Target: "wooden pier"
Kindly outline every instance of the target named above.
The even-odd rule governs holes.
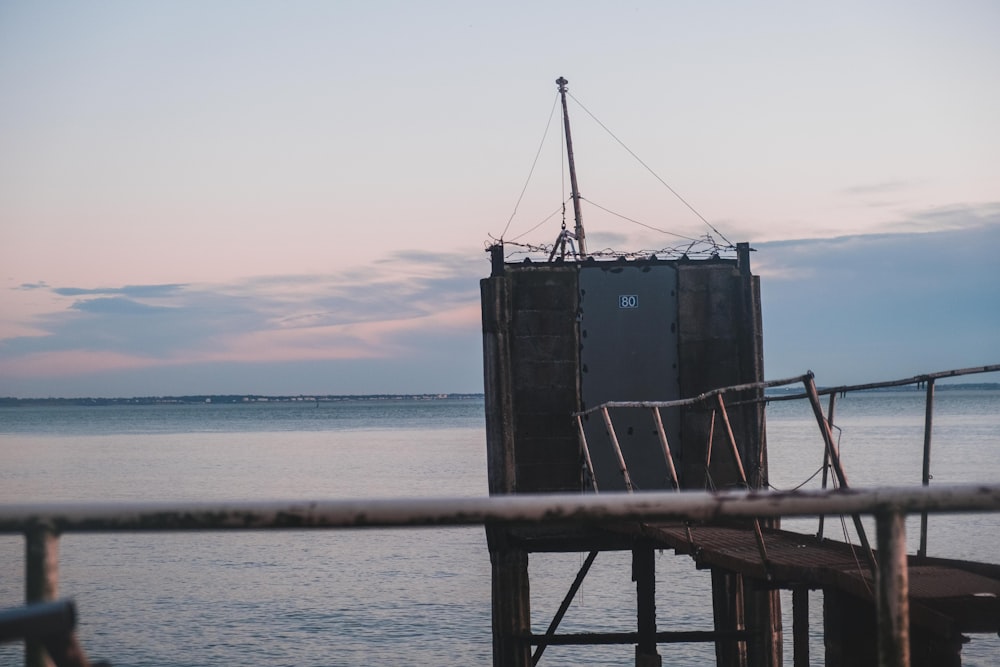
[[[874,664],[878,643],[876,616],[877,577],[855,545],[789,531],[762,529],[768,562],[762,560],[753,528],[732,522],[728,525],[682,522],[626,522],[603,528],[603,534],[567,531],[561,534],[531,528],[511,531],[509,547],[531,552],[580,551],[588,546],[598,551],[629,550],[640,554],[666,548],[690,557],[698,569],[710,569],[719,590],[741,578],[743,585],[730,593],[733,599],[716,599],[715,627],[703,631],[672,632],[655,627],[655,616],[639,607],[637,625],[654,618],[653,626],[631,633],[547,634],[520,633],[518,639],[532,646],[617,643],[638,644],[645,633],[656,643],[692,641],[716,641],[719,664],[758,664],[761,659],[780,664],[783,634],[780,626],[773,632],[748,626],[742,611],[753,591],[784,589],[792,592],[794,627],[792,633],[795,667],[824,663],[827,667]],[[960,666],[960,650],[966,633],[1000,633],[1000,565],[909,555],[905,560],[908,582],[910,666]],[[809,591],[823,591],[826,656],[809,656]],[[875,549],[874,558],[879,562],[888,556]],[[645,590],[655,591],[655,582],[648,582]]]
[[[811,374],[772,382],[764,382],[759,283],[750,271],[748,244],[737,244],[735,259],[598,261],[593,260],[505,263],[502,246],[493,247],[493,275],[481,282],[490,495],[671,491],[737,488],[752,490],[769,487],[764,390],[770,387],[801,382],[818,426],[817,445],[824,452],[823,485],[850,489],[832,433],[836,395],[870,385],[820,391]],[[959,667],[963,632],[1000,632],[1000,566],[937,560],[926,557],[926,516],[922,519],[920,556],[907,556],[901,546],[902,518],[886,516],[879,524],[878,544],[872,546],[857,513],[852,515],[858,546],[813,537],[778,531],[770,518],[749,518],[736,524],[629,522],[598,528],[579,525],[570,531],[486,525],[493,573],[494,666],[519,667],[541,663],[546,645],[634,643],[636,667],[661,665],[656,644],[677,641],[712,641],[719,667],[780,667],[784,655],[779,589],[792,591],[794,667],[811,664],[807,644],[809,590],[823,590],[826,667],[927,666]],[[558,625],[597,554],[609,550],[631,550],[637,603],[636,632],[559,635]],[[693,557],[697,567],[712,570],[714,628],[676,634],[656,628],[656,585],[652,554],[665,547]],[[529,556],[546,550],[588,553],[547,633],[531,633]],[[884,384],[926,384],[927,400],[923,485],[928,486],[934,382],[937,378],[1000,370],[998,365],[931,374]],[[883,592],[886,576],[911,582],[902,598]],[[874,622],[879,607],[891,609],[895,631]],[[826,415],[819,401],[824,393],[831,397]]]

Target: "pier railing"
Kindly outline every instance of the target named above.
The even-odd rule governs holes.
[[[667,401],[610,401],[573,414],[576,421],[585,465],[596,493],[599,487],[582,419],[592,414],[600,414],[627,491],[633,491],[632,480],[615,430],[610,410],[620,408],[637,408],[650,410],[668,472],[668,481],[676,491],[681,488],[660,411],[667,409],[692,406],[703,406],[708,410],[710,423],[705,468],[708,476],[712,458],[712,441],[717,421],[721,422],[743,488],[751,487],[730,422],[727,408],[749,403],[762,404],[779,401],[808,399],[817,423],[823,443],[822,489],[827,489],[829,472],[833,473],[833,487],[848,488],[848,482],[833,435],[836,398],[851,392],[917,385],[926,387],[923,447],[922,486],[929,487],[935,388],[935,380],[1000,371],[1000,363],[924,374],[908,378],[871,383],[821,388],[816,387],[814,374],[810,371],[800,376],[717,388],[694,397]],[[853,518],[856,532],[872,569],[876,565],[866,533],[858,515],[854,513]],[[803,392],[774,396],[763,395],[765,389],[802,383]],[[927,556],[927,512],[921,512],[919,556]],[[760,392],[760,398],[736,400],[727,404],[724,397],[748,391]],[[755,518],[754,525],[762,561],[766,564],[768,559],[758,522]],[[823,394],[830,397],[825,416],[819,399]],[[823,538],[824,514],[820,513],[817,537]]]
[[[851,392],[890,388],[914,385],[925,387],[925,401],[921,484],[929,487],[931,476],[931,451],[936,380],[1000,371],[1000,364],[989,365],[924,374],[907,378],[865,384],[845,385],[825,388],[817,391],[817,395],[829,395],[826,420],[829,428],[833,429],[837,395],[842,397]],[[928,518],[926,513],[921,513],[921,519],[918,555],[927,556],[927,534]],[[766,397],[765,402],[810,398],[815,403],[807,388],[805,392],[786,396]],[[827,479],[828,461],[825,459],[822,478],[822,488],[827,488]],[[817,537],[823,538],[823,518],[821,515]]]
[[[709,477],[712,460],[712,445],[717,419],[720,420],[743,488],[751,489],[739,447],[734,436],[724,396],[730,394],[751,391],[762,393],[764,389],[802,383],[804,390],[802,396],[809,398],[824,445],[823,483],[825,488],[827,468],[832,468],[838,485],[843,489],[849,486],[832,433],[832,423],[823,413],[813,372],[809,371],[803,375],[784,379],[742,384],[715,389],[691,398],[667,401],[610,401],[575,414],[585,463],[593,481],[594,491],[599,490],[582,419],[591,413],[600,412],[628,492],[633,490],[628,469],[608,410],[615,408],[643,408],[651,411],[673,486],[676,490],[680,489],[671,451],[662,423],[661,410],[696,405],[708,406],[710,423],[705,470]],[[867,561],[873,572],[877,565],[859,513],[853,513],[852,518]],[[768,557],[758,517],[752,517],[755,536],[762,563],[768,568]],[[822,515],[820,515],[820,534],[822,533]],[[763,402],[765,398],[761,398],[753,402]]]
[[[1000,485],[973,485],[795,492],[649,492],[639,493],[514,495],[479,498],[443,498],[221,503],[54,504],[0,505],[0,533],[20,533],[26,536],[26,596],[28,604],[57,598],[59,535],[66,533],[263,530],[300,530],[439,526],[591,524],[673,520],[696,521],[846,514],[874,515],[880,559],[876,572],[876,603],[882,664],[892,667],[909,666],[908,574],[905,547],[905,515],[916,513],[1000,512]],[[25,664],[45,665],[43,647],[28,641]]]

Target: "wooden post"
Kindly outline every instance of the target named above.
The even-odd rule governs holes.
[[[607,433],[610,439],[619,468],[622,475],[627,492],[632,493],[634,489],[626,463],[609,414],[608,407],[602,407],[601,412],[605,425]]]
[[[482,303],[485,401],[488,481],[490,495],[512,493],[516,490],[516,468],[514,456],[515,451],[513,439],[513,393],[511,373],[510,290],[509,280],[502,277],[492,277],[481,282]]]
[[[58,595],[58,535],[47,526],[36,526],[26,532],[26,554],[25,599],[28,604],[54,600]],[[25,642],[25,663],[27,667],[51,667],[53,663],[49,657],[44,644],[40,640],[30,639]]]
[[[750,633],[747,650],[748,667],[780,667],[783,656],[782,621],[781,617],[779,592],[764,581],[744,576],[743,583],[746,628]]]
[[[804,385],[818,425],[837,480],[841,488],[846,489],[849,485],[832,436],[830,425],[822,412],[814,379],[810,371],[804,381]],[[867,560],[872,571],[876,570],[877,564],[859,514],[853,514],[852,518]]]
[[[580,195],[578,185],[568,111],[566,99],[566,85],[568,81],[563,76],[556,80],[561,97],[568,164],[571,182],[571,196],[574,204],[575,224],[575,233],[580,259],[586,257],[587,253],[586,248],[585,233],[582,221],[582,214],[580,204]]]
[[[743,592],[742,579],[740,575],[717,568],[711,568],[714,623],[715,632],[724,633],[744,630]],[[716,639],[715,645],[717,665],[721,667],[746,667],[747,661],[746,642],[725,636]]]
[[[581,448],[583,455],[587,473],[589,474],[592,488],[595,493],[599,492],[598,483],[587,440],[581,415],[577,415],[576,420]]]
[[[799,585],[792,588],[793,622],[793,667],[809,667],[809,587]]]
[[[500,550],[491,550],[492,580],[493,660],[494,667],[530,667],[532,663],[530,642],[525,638],[530,634],[530,598],[528,572],[528,553],[522,550],[505,548]]]
[[[935,380],[931,378],[927,380],[925,414],[924,439],[922,481],[923,486],[929,486],[931,445],[933,422],[933,412]],[[920,541],[917,555],[927,557],[927,526],[928,516],[926,510],[921,513],[920,534]]]
[[[827,488],[828,474],[830,463],[830,457],[828,449],[824,447],[821,488],[825,490]],[[829,397],[827,421],[832,433],[836,400],[836,393],[831,393]],[[818,520],[818,526],[817,539],[822,540],[824,533],[824,524],[825,516],[821,514]]]
[[[632,553],[632,579],[636,582],[638,642],[635,651],[635,667],[659,667],[663,662],[657,651],[656,636],[657,630],[655,604],[655,553],[653,547],[646,544],[639,544],[634,547]]]
[[[749,486],[740,454],[721,393],[716,398],[726,431],[727,436],[734,458],[740,478],[745,488],[749,489]],[[770,567],[765,544],[762,533],[759,519],[753,518],[753,525],[757,545],[763,564],[766,569]]]
[[[680,491],[680,484],[676,469],[660,413],[659,408],[652,408],[652,415],[657,432],[660,441],[671,482],[673,483],[675,490]]]
[[[714,407],[711,412],[708,437],[706,448],[706,455],[704,471],[705,477],[705,489],[715,490],[714,483],[711,477],[710,469],[711,465],[716,412]]]
[[[876,576],[876,609],[878,625],[878,650],[880,667],[910,667],[910,659],[907,556],[905,549],[905,515],[898,511],[890,511],[876,515],[877,543],[881,561]]]

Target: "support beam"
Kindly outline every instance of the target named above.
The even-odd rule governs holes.
[[[880,558],[876,579],[876,609],[878,625],[878,643],[879,665],[883,667],[910,667],[909,616],[909,594],[907,561],[905,539],[905,515],[898,511],[890,511],[876,515],[877,542]]]
[[[594,550],[589,553],[561,604],[541,641],[538,642],[537,647],[532,657],[532,665],[537,664],[558,627],[591,567],[600,551]]]
[[[43,525],[37,525],[26,531],[26,548],[25,599],[28,604],[55,600],[58,595],[58,556],[59,537],[54,531]],[[25,666],[30,667],[49,667],[53,665],[44,644],[40,639],[33,638],[25,641]]]
[[[746,627],[750,634],[747,651],[749,667],[781,667],[783,652],[782,623],[779,591],[764,580],[744,576],[743,580]]]
[[[797,586],[792,589],[793,621],[793,667],[810,667],[809,656],[809,589],[804,586]]]
[[[657,632],[655,598],[655,552],[652,546],[645,544],[640,544],[633,548],[632,578],[636,584],[638,641],[636,645],[635,660],[636,667],[660,667],[662,661],[657,652],[656,637]]]
[[[720,636],[715,642],[717,666],[722,667],[747,667],[746,642],[735,639],[733,633],[744,631],[742,576],[735,573],[716,568],[711,569],[714,624],[715,630]]]
[[[528,553],[518,549],[491,550],[492,582],[493,654],[494,667],[528,667],[532,666],[530,644],[522,638],[530,634],[530,596],[528,572]]]
[[[922,474],[922,486],[928,486],[931,477],[930,472],[931,449],[933,422],[935,380],[932,378],[927,381],[925,411],[924,440]],[[927,527],[928,515],[926,511],[921,513],[920,536],[918,555],[927,557]]]

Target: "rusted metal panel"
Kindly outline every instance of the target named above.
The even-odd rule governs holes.
[[[580,449],[571,415],[579,406],[576,312],[577,308],[576,268],[566,267],[542,269],[510,266],[507,273],[511,281],[511,308],[509,325],[514,335],[511,340],[509,366],[512,413],[510,443],[513,453],[516,481],[513,489],[516,493],[579,491],[582,484]]]
[[[749,246],[740,245],[740,261],[678,262],[680,383],[682,396],[692,396],[718,387],[757,382],[763,380],[759,291],[749,266]],[[708,448],[725,446],[724,435],[716,429],[712,445],[707,444],[712,422],[702,408],[696,406],[682,410],[679,460],[682,484],[686,489],[729,488],[740,483],[738,472],[729,458],[716,458],[706,476],[704,465]],[[742,458],[747,465],[747,478],[754,487],[766,487],[766,460],[760,407],[744,404],[731,411],[730,417]],[[749,389],[747,393],[733,398],[742,401],[760,396],[760,389]]]
[[[510,367],[509,294],[509,280],[501,276],[482,280],[481,287],[483,330],[483,349],[487,459],[488,473],[488,490],[490,494],[501,494],[512,493],[515,487],[514,447],[513,442],[513,410]]]
[[[580,365],[582,406],[588,407],[609,401],[672,400],[680,397],[678,343],[677,269],[674,263],[653,261],[586,263],[580,269]],[[615,415],[617,444],[626,462],[634,488],[649,490],[671,488],[669,477],[650,413],[644,410],[618,410]],[[585,427],[597,478],[602,490],[624,490],[627,486],[620,471],[620,463],[604,423],[600,420],[586,420]],[[679,413],[671,409],[663,415],[668,439],[679,442]]]

